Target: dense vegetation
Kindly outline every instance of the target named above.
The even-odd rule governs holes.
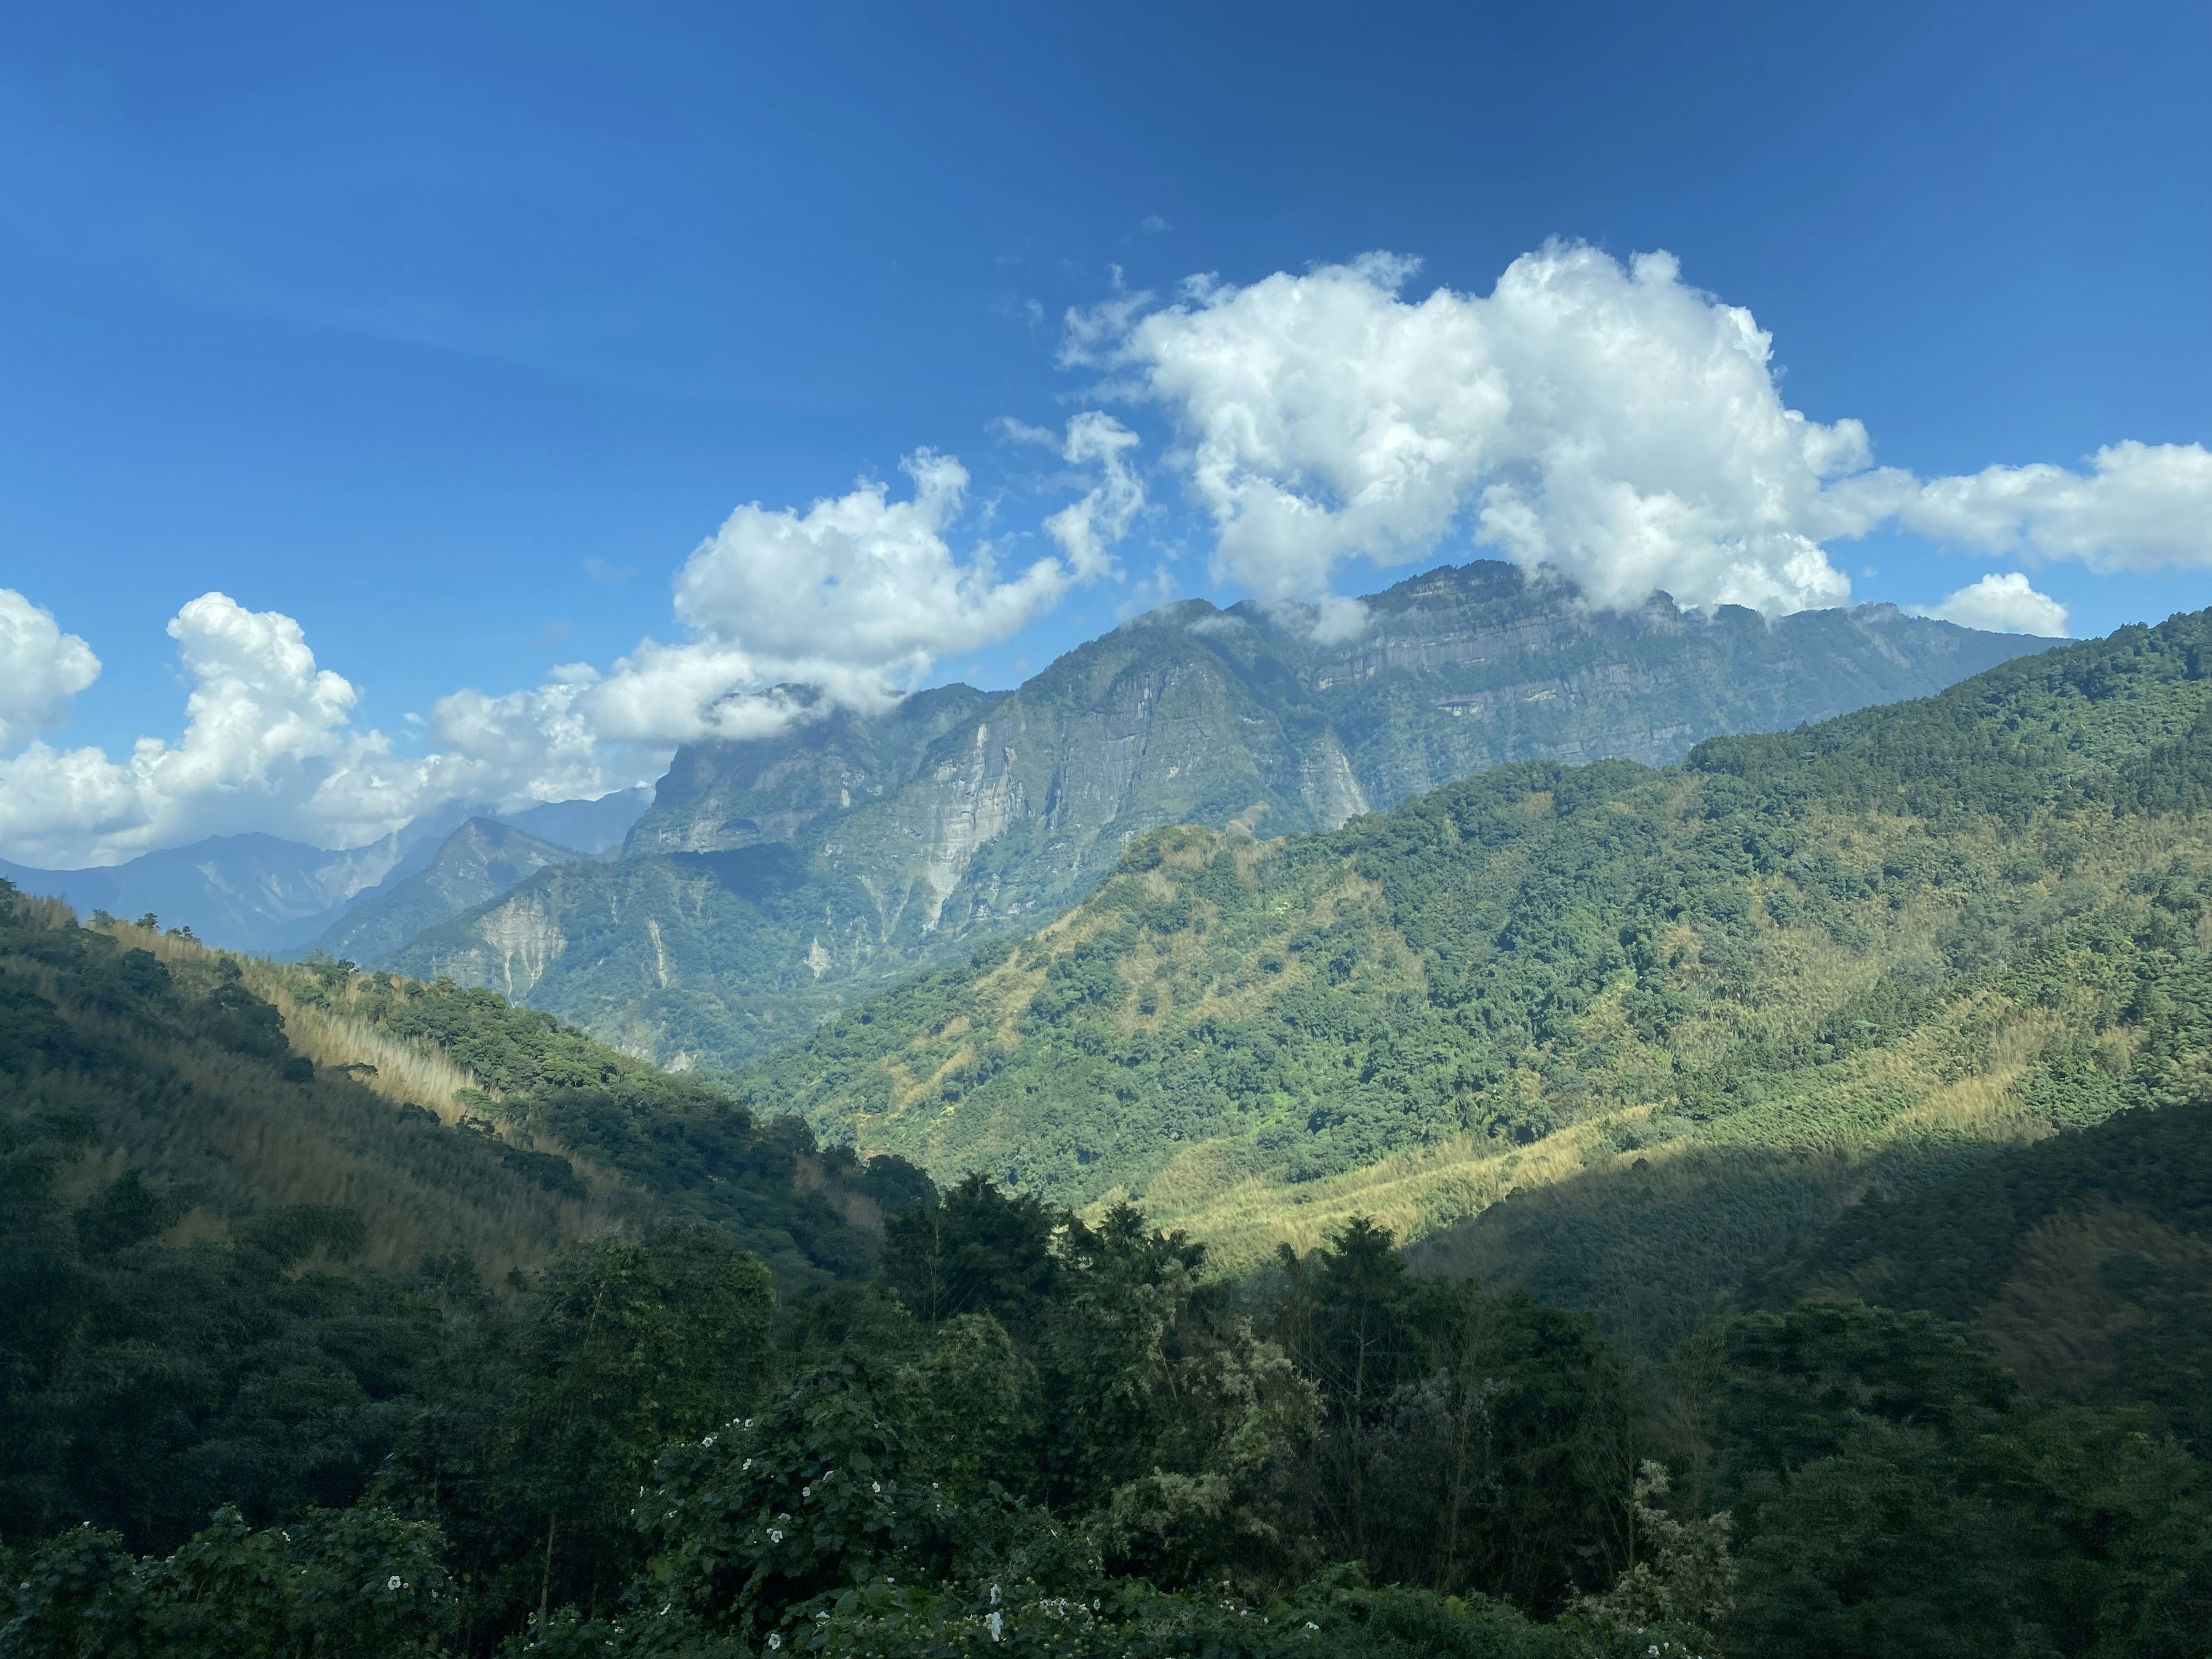
[[[2196,1455],[2212,1453],[2212,1107],[2200,1101],[2152,1111],[2129,1111],[2085,1130],[2009,1150],[1962,1176],[1902,1197],[1873,1200],[1845,1212],[1824,1236],[1754,1273],[1749,1298],[1780,1307],[1807,1295],[1855,1297],[1977,1326],[2027,1387],[2106,1402],[2147,1402]]]
[[[394,1446],[395,1409],[455,1305],[525,1284],[564,1249],[611,1231],[710,1218],[792,1289],[863,1275],[872,1262],[881,1211],[927,1195],[927,1182],[893,1162],[861,1169],[847,1152],[819,1156],[801,1124],[760,1125],[694,1080],[667,1077],[488,995],[359,979],[335,963],[308,971],[247,963],[146,926],[80,927],[63,907],[0,890],[0,1528],[16,1534],[81,1517],[146,1539],[181,1537],[223,1502],[260,1514],[351,1499]],[[341,1011],[374,1016],[386,1065],[330,1060],[347,1036]],[[441,1100],[435,1076],[406,1076],[407,1044],[468,1085]]]
[[[236,961],[140,929],[88,931],[54,904],[0,891],[0,1527],[16,1535],[84,1518],[147,1539],[178,1538],[226,1500],[276,1510],[350,1500],[389,1444],[387,1407],[434,1318],[416,1302],[395,1302],[343,1264],[414,1264],[434,1254],[473,1274],[531,1268],[614,1218],[562,1164],[557,1190],[507,1164],[491,1137],[448,1131],[428,1110],[402,1109],[294,1052],[277,1010],[248,987]]]
[[[1613,1356],[1585,1316],[1407,1273],[1387,1232],[1362,1224],[1241,1285],[1207,1277],[1202,1249],[1117,1208],[1092,1225],[975,1180],[890,1219],[880,1267],[868,1282],[780,1304],[765,1272],[712,1227],[672,1228],[574,1248],[510,1303],[434,1271],[363,1281],[417,1313],[405,1382],[391,1398],[388,1451],[344,1508],[316,1492],[220,1509],[199,1531],[125,1516],[40,1540],[19,1524],[0,1600],[0,1655],[474,1654],[734,1656],[777,1650],[894,1656],[967,1654],[1583,1656],[1597,1654],[2203,1656],[2212,1626],[2212,1472],[2154,1404],[2027,1396],[1971,1328],[1856,1302],[1804,1303],[1712,1322],[1662,1367],[1639,1371]]]
[[[2185,1093],[2212,1045],[2200,1014],[2212,964],[2197,930],[2212,866],[2204,779],[2212,776],[2212,684],[2199,677],[2212,620],[2202,614],[2002,665],[1936,698],[1860,714],[1784,737],[1711,740],[1680,768],[1505,766],[1332,834],[1266,842],[1185,828],[1146,837],[1091,901],[1037,937],[902,987],[738,1076],[738,1091],[761,1109],[800,1109],[825,1137],[902,1153],[947,1180],[971,1169],[1062,1203],[1133,1196],[1245,1262],[1285,1237],[1305,1245],[1363,1210],[1419,1235],[1486,1211],[1437,1261],[1484,1273],[1509,1261],[1545,1294],[1607,1308],[1610,1329],[1642,1325],[1660,1348],[1680,1338],[1708,1292],[1826,1219],[1869,1182],[1908,1184],[1943,1174],[1991,1143]],[[1582,1224],[1583,1197],[1621,1233],[1612,1243]],[[1630,1305],[1656,1280],[1666,1306]]]

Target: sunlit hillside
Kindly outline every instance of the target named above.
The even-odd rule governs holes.
[[[1078,1206],[1130,1197],[1243,1264],[1285,1242],[1305,1249],[1356,1213],[1429,1241],[1420,1258],[1595,1304],[1653,1339],[1680,1331],[1708,1295],[1869,1187],[1917,1182],[2000,1145],[2176,1097],[2204,1066],[2205,902],[2212,886],[2212,684],[2198,673],[2212,619],[2201,613],[1996,668],[1937,697],[1853,715],[1790,735],[1710,741],[1680,768],[1507,766],[1334,833],[1270,842],[1187,828],[1147,837],[1094,898],[1035,939],[890,994],[740,1076],[755,1105],[800,1109],[822,1133],[916,1158],[943,1180],[971,1170]]]

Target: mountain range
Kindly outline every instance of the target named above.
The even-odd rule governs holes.
[[[647,803],[650,791],[640,787],[595,799],[543,804],[501,816],[456,803],[364,847],[335,852],[260,833],[210,837],[181,847],[155,851],[118,865],[58,871],[0,862],[0,874],[25,892],[62,899],[87,913],[98,910],[130,918],[149,914],[219,947],[278,955],[299,951],[328,932],[336,944],[347,942],[338,921],[356,908],[383,896],[438,861],[450,837],[465,834],[469,822],[488,818],[570,859],[597,856],[617,848]],[[454,912],[431,916],[418,902],[402,910],[417,929]],[[471,891],[470,904],[489,896],[494,890]]]
[[[767,1647],[854,1654],[1221,1652],[1589,1659],[1620,1653],[1875,1654],[2198,1655],[2212,1602],[2212,611],[2002,662],[1942,692],[1768,734],[1709,737],[1674,761],[1514,759],[1337,825],[1262,836],[1249,813],[1137,834],[1072,908],[906,978],[723,1077],[664,1070],[481,987],[236,954],[0,888],[0,1645],[27,1651],[750,1654]],[[385,896],[392,932],[562,849],[477,820]],[[798,846],[772,842],[542,866],[514,891],[628,866],[702,868],[769,885]]]
[[[508,891],[520,881],[546,866],[576,861],[582,854],[495,818],[474,816],[436,846],[430,862],[404,877],[364,893],[308,947],[336,959],[374,960],[388,955],[425,930]]]
[[[1571,586],[1499,562],[1430,571],[1364,599],[1356,635],[1322,638],[1310,611],[1187,601],[1142,616],[1071,652],[1012,691],[942,686],[873,715],[828,708],[769,738],[685,746],[615,861],[554,865],[380,957],[377,964],[425,979],[447,976],[550,1010],[629,1051],[674,1066],[728,1066],[769,1050],[914,969],[962,960],[980,942],[1039,927],[1093,890],[1139,836],[1188,823],[1267,837],[1331,829],[1506,761],[1670,763],[1714,734],[1781,728],[1931,691],[2050,641],[1977,632],[1876,605],[1768,619],[1745,609],[1686,612],[1662,594],[1628,612],[1595,610]]]
[[[1706,739],[1679,765],[1510,763],[1337,830],[1261,842],[1241,828],[1173,827],[1139,838],[1097,892],[1042,931],[906,982],[734,1074],[735,1093],[757,1109],[799,1111],[823,1139],[906,1157],[945,1182],[970,1171],[1079,1208],[1130,1200],[1248,1265],[1285,1242],[1308,1249],[1357,1215],[1391,1224],[1426,1267],[1598,1310],[1613,1335],[1656,1349],[1671,1346],[1742,1273],[1860,1199],[1952,1175],[1996,1147],[2191,1097],[2212,1068],[2212,611],[2003,664],[1934,697],[1863,711],[1786,734]]]

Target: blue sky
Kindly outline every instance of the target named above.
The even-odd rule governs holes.
[[[1102,395],[1111,365],[1060,366],[1065,313],[1206,272],[1237,286],[1389,249],[1423,262],[1401,294],[1486,293],[1512,261],[1555,239],[1677,257],[1681,283],[1750,311],[1773,337],[1782,398],[1815,422],[1863,421],[1876,461],[1927,478],[2044,462],[2078,469],[2100,446],[2212,441],[2212,15],[2201,6],[960,7],[481,6],[88,5],[15,10],[0,69],[0,578],[97,652],[103,670],[44,738],[59,750],[179,732],[185,688],[166,625],[208,590],[296,619],[318,661],[359,690],[351,722],[393,735],[457,686],[509,692],[568,659],[606,668],[647,635],[672,641],[671,578],[736,507],[805,507],[870,477],[906,494],[900,459],[922,447],[957,456],[970,477],[954,548],[991,536],[1009,569],[1052,550],[1040,526],[1085,480],[997,422],[1057,428],[1084,408],[1109,409],[1137,434],[1148,504],[1115,555],[1126,578],[1084,584],[1012,636],[940,654],[930,677],[1000,684],[1113,621],[1143,578],[1226,600],[1246,589],[1209,573],[1213,531],[1174,463],[1174,410]],[[1960,551],[1889,528],[1828,547],[1853,599],[1932,604],[1989,571],[2022,569],[2087,633],[2212,602],[2205,563],[2118,574]],[[1477,556],[1461,526],[1426,562],[1328,567],[1335,592],[1368,591],[1426,562]]]

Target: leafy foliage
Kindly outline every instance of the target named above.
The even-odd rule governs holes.
[[[234,1509],[224,1508],[167,1558],[136,1561],[116,1535],[82,1528],[61,1534],[11,1572],[0,1652],[35,1659],[235,1659],[246,1656],[307,1659],[308,1656],[435,1656],[444,1654],[456,1629],[460,1597],[441,1561],[441,1541],[434,1530],[374,1509],[309,1512],[281,1528],[250,1529]]]
[[[2134,1401],[2154,1409],[2163,1428],[2199,1455],[2212,1448],[2212,1106],[2200,1101],[2126,1113],[2082,1130],[2006,1152],[1966,1175],[1908,1195],[1870,1202],[1847,1212],[1818,1239],[1755,1274],[1750,1294],[1778,1305],[1808,1293],[1848,1294],[1981,1327],[2011,1368],[2033,1386],[2106,1402]]]
[[[1735,1634],[1751,1655],[1942,1655],[2008,1651],[2177,1656],[2201,1654],[2212,1606],[2212,1470],[2150,1430],[2146,1413],[2014,1400],[2012,1380],[1973,1334],[1929,1317],[1852,1304],[1813,1304],[1744,1320],[1728,1332],[1717,1419],[1722,1487],[1735,1502],[1745,1534],[1744,1594]]]
[[[1850,1302],[1800,1304],[1716,1323],[1640,1383],[1581,1316],[1407,1273],[1387,1231],[1363,1224],[1243,1285],[1207,1278],[1203,1249],[1120,1208],[1095,1226],[977,1181],[899,1218],[876,1277],[777,1310],[766,1272],[703,1226],[577,1247],[507,1305],[458,1282],[416,1290],[443,1313],[398,1408],[394,1446],[355,1509],[293,1508],[258,1527],[228,1509],[167,1556],[135,1557],[115,1535],[76,1528],[1,1563],[0,1655],[441,1652],[585,1655],[1127,1653],[1592,1655],[2197,1655],[2212,1601],[2212,1472],[2138,1405],[2030,1398],[1966,1327]],[[933,1313],[908,1307],[899,1286],[939,1297]]]

